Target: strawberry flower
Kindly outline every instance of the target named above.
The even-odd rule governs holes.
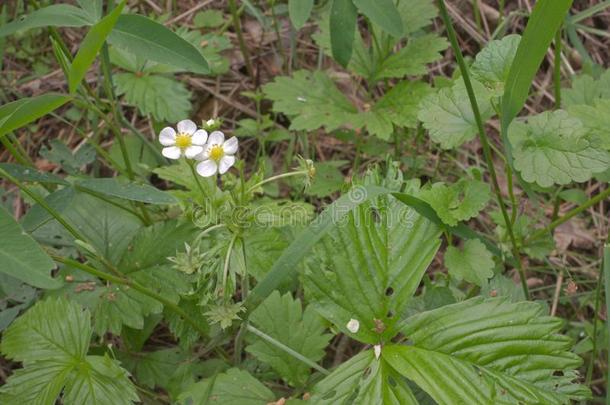
[[[197,165],[196,169],[199,174],[204,177],[209,177],[217,173],[224,174],[235,162],[235,154],[238,148],[238,141],[236,137],[232,137],[225,141],[225,135],[220,131],[215,131],[210,134],[209,139],[202,152],[194,158],[202,162]]]
[[[208,138],[208,133],[202,129],[198,129],[195,123],[190,120],[182,120],[177,125],[177,131],[170,127],[166,127],[162,129],[159,135],[159,142],[166,147],[162,149],[162,155],[170,159],[178,159],[182,156],[189,158],[193,158],[204,151],[204,147]]]

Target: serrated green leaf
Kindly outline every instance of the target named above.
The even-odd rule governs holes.
[[[87,189],[97,193],[112,197],[133,201],[137,201],[152,204],[156,204],[165,205],[178,203],[177,199],[170,194],[156,188],[147,184],[128,183],[115,178],[91,178],[89,179],[81,180],[74,183],[79,187]]]
[[[174,375],[181,365],[188,362],[188,353],[176,347],[149,352],[135,353],[122,353],[120,358],[125,368],[131,370],[138,382],[143,385],[152,389],[156,387],[166,388]]]
[[[483,243],[476,239],[471,239],[464,243],[463,250],[452,246],[448,247],[444,257],[445,263],[450,275],[455,277],[459,280],[465,280],[480,286],[484,285],[494,274],[493,270],[495,265],[493,259],[492,254],[488,251]]]
[[[382,196],[374,200],[362,203],[347,215],[344,221],[338,222],[317,246],[316,257],[309,262],[304,277],[306,292],[312,306],[344,333],[363,342],[374,344],[395,337],[398,316],[417,288],[425,271],[440,245],[440,231],[438,227],[392,196]],[[346,324],[352,319],[358,320],[360,326],[356,334],[349,331]]]
[[[313,0],[288,0],[288,6],[289,16],[292,23],[294,27],[298,30],[303,27],[303,26],[310,16],[313,8],[314,2]]]
[[[302,311],[300,299],[294,299],[289,292],[282,296],[276,290],[248,317],[252,323],[262,331],[276,340],[315,362],[319,361],[325,354],[325,349],[332,335],[324,333],[325,327],[320,317],[309,307]],[[252,343],[245,349],[260,361],[269,365],[289,384],[296,387],[303,387],[311,374],[308,366],[270,343],[259,338],[252,338]]]
[[[42,300],[14,322],[4,334],[1,346],[3,353],[8,357],[22,362],[25,367],[11,376],[0,390],[0,400],[7,404],[30,403],[51,405],[55,403],[63,388],[63,401],[66,405],[89,404],[99,405],[112,404],[127,405],[138,401],[138,397],[126,371],[119,366],[117,362],[107,357],[87,356],[92,332],[90,322],[90,313],[75,303],[61,298]]]
[[[421,102],[418,117],[422,122],[423,126],[428,130],[432,140],[440,144],[442,149],[453,149],[474,138],[478,132],[475,120],[464,83],[461,79],[450,88],[442,88],[438,93],[428,96]],[[491,92],[480,83],[473,80],[472,84],[477,100],[482,119],[487,121],[493,114],[493,109],[490,102]]]
[[[429,394],[438,404],[454,404],[457,397],[466,403],[546,403],[551,404],[568,403],[570,399],[583,399],[590,395],[587,388],[574,383],[576,376],[575,370],[582,362],[581,358],[570,352],[571,339],[558,333],[564,323],[559,319],[545,316],[544,306],[532,302],[510,303],[504,299],[489,299],[475,298],[456,304],[425,312],[407,319],[403,333],[409,337],[409,345],[402,346],[394,345],[383,348],[382,357],[399,373],[412,380]]]
[[[42,145],[39,152],[41,156],[48,160],[61,166],[64,171],[70,174],[80,174],[82,171],[84,166],[91,163],[95,160],[96,154],[95,148],[89,144],[83,144],[74,152],[64,143],[58,139],[54,139],[49,142],[50,150],[46,145]]]
[[[125,5],[126,0],[123,0],[120,4],[113,9],[108,15],[92,26],[81,42],[80,47],[70,67],[68,74],[68,85],[70,93],[74,93],[105,42],[107,37],[110,33],[115,25]]]
[[[420,198],[428,203],[433,208],[444,223],[450,226],[456,226],[458,222],[467,220],[477,215],[487,204],[491,196],[491,191],[488,184],[479,180],[461,179],[456,183],[448,186],[441,182],[433,184],[430,189],[425,189],[420,192]]]
[[[386,32],[399,39],[403,34],[404,30],[402,24],[402,20],[394,3],[392,0],[353,0],[353,4],[368,18]]]
[[[397,5],[398,12],[401,17],[405,34],[409,34],[414,33],[432,24],[433,19],[438,15],[438,11],[435,6],[433,0],[400,0]]]
[[[342,66],[347,67],[352,55],[354,39],[354,35],[357,28],[357,10],[352,1],[353,0],[332,0],[330,16],[330,40],[333,58]]]
[[[311,403],[316,405],[331,404],[372,404],[399,405],[415,405],[419,403],[408,386],[407,381],[403,378],[384,361],[376,360],[372,350],[367,350],[353,357],[341,365],[328,376],[314,386],[312,392]]]
[[[274,394],[265,386],[246,371],[233,368],[223,373],[201,381],[192,385],[184,392],[179,395],[177,404],[182,405],[210,403],[212,400],[214,404],[223,405],[267,405],[275,400]]]
[[[221,10],[210,9],[196,13],[193,19],[193,24],[198,28],[213,28],[221,26],[225,21],[224,16]]]
[[[189,115],[191,108],[190,100],[191,94],[186,88],[183,83],[171,78],[163,76],[150,74],[142,75],[131,73],[118,73],[114,78],[117,94],[124,96],[126,102],[137,107],[143,115],[152,115],[157,121],[168,122],[176,122]]]
[[[442,57],[441,52],[447,48],[449,42],[435,34],[431,33],[416,37],[411,38],[405,47],[404,47],[384,60],[373,78],[379,80],[386,78],[393,78],[402,77],[406,75],[422,75],[427,74],[427,65],[440,59]]]
[[[0,26],[0,38],[10,35],[17,31],[48,26],[63,27],[79,27],[89,25],[95,22],[84,10],[74,6],[66,4],[54,4],[35,11],[25,16],[23,16],[5,25]]]
[[[520,35],[513,34],[505,37],[499,40],[493,40],[488,43],[482,51],[477,54],[474,62],[471,67],[472,76],[486,86],[501,95],[504,91],[504,85],[507,81],[510,69],[518,48],[521,39]]]
[[[23,229],[14,219],[10,213],[6,211],[4,207],[0,206],[0,264],[0,272],[7,274],[36,287],[45,289],[58,287],[62,284],[52,277],[50,273],[55,266],[54,262],[51,259],[41,248]]]
[[[531,234],[535,231],[535,221],[531,218],[525,215],[519,215],[513,225],[513,233],[519,250],[524,252],[531,257],[542,261],[555,247],[555,242],[549,233],[535,239],[530,238]],[[496,225],[495,232],[500,242],[500,246],[506,255],[511,255],[512,243],[503,217],[500,211],[496,211],[489,214]]]
[[[130,14],[128,15],[121,15],[108,39],[111,44],[135,54],[143,59],[178,67],[191,72],[204,74],[209,73],[209,67],[206,60],[194,46],[163,25],[141,15]]]
[[[71,100],[72,97],[56,93],[48,93],[36,97],[24,98],[0,106],[0,139],[7,133],[19,128],[49,113]]]
[[[293,77],[279,77],[262,87],[266,97],[274,102],[273,107],[274,111],[288,115],[292,121],[289,129],[311,131],[323,127],[328,131],[334,130],[344,125],[349,124],[355,128],[362,126],[362,120],[353,104],[341,93],[331,79],[324,73],[319,71],[311,72],[303,70],[294,73]]]
[[[578,105],[585,105],[594,106],[596,102],[601,99],[610,99],[610,70],[606,70],[600,77],[596,79],[586,74],[575,77],[570,88],[562,90],[562,105],[567,108]]]
[[[580,119],[582,123],[589,131],[588,137],[594,147],[602,148],[610,151],[610,91],[609,93],[609,99],[597,99],[592,105],[573,105],[568,108],[568,112],[570,116]]]
[[[552,112],[545,112],[528,118],[528,122],[514,122],[509,128],[508,136],[513,149],[515,167],[520,173],[524,180],[530,183],[534,182],[543,187],[549,187],[555,184],[563,185],[572,182],[583,182],[589,180],[594,173],[600,173],[606,170],[610,165],[610,154],[606,151],[596,149],[588,137],[588,132],[580,120],[570,117],[565,111],[560,110]]]

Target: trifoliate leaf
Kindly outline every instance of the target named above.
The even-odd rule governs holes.
[[[440,52],[444,51],[448,46],[448,42],[435,34],[427,34],[420,37],[411,38],[405,47],[393,54],[383,61],[374,79],[379,80],[386,78],[395,78],[402,77],[406,75],[423,75],[427,73],[427,65],[440,59],[442,55]]]
[[[465,280],[480,286],[486,283],[487,279],[493,277],[493,273],[494,263],[492,255],[481,241],[477,239],[469,239],[464,243],[463,250],[452,246],[448,247],[444,257],[445,264],[449,271],[449,274],[455,277],[459,280]]]
[[[275,398],[273,392],[246,371],[240,370],[236,368],[232,368],[221,374],[203,380],[192,385],[184,392],[179,395],[177,405],[204,404],[212,403],[216,405],[267,405],[274,402]]]
[[[125,101],[129,104],[136,106],[143,115],[152,115],[157,121],[168,122],[176,122],[182,119],[189,114],[191,107],[190,100],[191,94],[181,82],[164,76],[148,74],[128,73],[119,73],[114,76],[116,89],[118,95],[124,95]]]
[[[429,132],[431,139],[439,144],[444,149],[453,149],[474,138],[478,131],[475,119],[464,83],[461,79],[450,88],[443,88],[437,93],[426,97],[420,105],[418,117]],[[493,109],[490,102],[491,92],[480,83],[473,79],[472,83],[482,119],[487,121],[493,114]]]
[[[552,112],[545,112],[529,118],[527,123],[515,121],[509,128],[508,136],[513,149],[515,167],[521,174],[524,180],[530,183],[534,182],[543,187],[549,187],[555,184],[568,184],[573,181],[582,182],[589,180],[593,174],[602,172],[610,166],[610,154],[606,151],[597,149],[588,136],[589,132],[579,119],[571,118],[565,111],[559,110]]]
[[[138,401],[138,397],[126,371],[116,361],[104,356],[87,356],[92,332],[89,312],[73,302],[53,298],[39,302],[18,319],[5,331],[1,346],[3,354],[12,359],[23,363],[24,368],[16,371],[0,390],[0,402],[8,404],[54,404],[63,390],[63,403],[67,405],[87,404],[100,405],[110,404],[125,405]]]
[[[450,226],[456,226],[458,222],[467,220],[477,215],[487,204],[491,196],[491,192],[488,184],[479,180],[461,179],[456,183],[448,186],[443,183],[435,183],[429,189],[425,189],[420,192],[420,197],[429,204],[433,208],[444,223]]]
[[[325,329],[322,319],[310,306],[302,311],[300,299],[294,300],[290,292],[282,296],[275,290],[249,317],[250,321],[263,332],[307,358],[315,362],[319,361],[325,354],[325,349],[332,335],[324,333]],[[260,361],[269,365],[289,384],[296,387],[303,387],[308,380],[310,373],[309,366],[270,343],[257,337],[252,337],[252,343],[245,349]]]
[[[412,128],[416,128],[418,123],[417,116],[419,104],[424,97],[431,93],[431,89],[428,84],[421,82],[413,82],[404,80],[400,82],[375,103],[370,112],[365,113],[365,121],[368,132],[385,140],[389,139],[394,130],[394,126]]]
[[[494,40],[488,43],[482,51],[478,53],[474,62],[471,68],[472,76],[486,86],[501,95],[504,91],[504,84],[507,80],[510,68],[521,39],[521,35],[508,35],[500,40]]]
[[[598,99],[610,99],[610,70],[606,70],[599,78],[595,79],[588,75],[583,75],[576,77],[573,81],[572,88],[562,90],[562,105],[566,108],[576,105],[589,105],[593,106]]]
[[[285,114],[292,119],[290,129],[310,131],[323,127],[328,131],[334,130],[344,125],[349,125],[355,128],[362,127],[362,119],[354,105],[343,95],[328,76],[320,71],[310,72],[302,70],[294,73],[293,77],[280,77],[262,87],[267,99],[273,100],[273,108],[276,112]]]
[[[592,143],[592,144],[607,150],[610,150],[610,98],[606,99],[600,99],[594,102],[593,105],[575,105],[568,108],[568,113],[573,117],[580,119],[584,126],[591,131],[588,136]]]

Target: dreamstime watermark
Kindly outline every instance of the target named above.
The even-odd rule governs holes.
[[[311,207],[306,204],[288,203],[267,204],[251,206],[239,206],[224,210],[215,209],[209,205],[196,207],[193,211],[193,221],[196,226],[204,228],[223,222],[232,224],[243,229],[254,228],[315,225],[324,226],[330,225],[339,227],[349,225],[356,227],[383,226],[389,228],[398,226],[407,229],[413,228],[417,215],[415,210],[389,197],[384,202],[375,197],[370,197],[365,186],[354,186],[347,193],[316,217]]]

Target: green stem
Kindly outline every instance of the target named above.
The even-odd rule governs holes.
[[[195,169],[194,162],[192,161],[187,161],[187,163],[190,168],[191,172],[193,176],[202,195],[202,198],[205,198],[206,194],[206,193],[200,181],[199,176],[196,171]]]
[[[330,372],[313,361],[280,342],[256,328],[250,324],[246,327],[248,331],[253,333],[272,345],[287,353],[312,368],[316,370],[325,375],[329,375]]]
[[[604,275],[606,309],[606,313],[610,315],[610,244],[607,242],[610,242],[610,236],[609,234],[604,249],[603,267]],[[607,374],[606,399],[606,403],[610,403],[610,370]],[[606,347],[607,353],[607,364],[610,364],[610,349]],[[608,336],[610,336],[610,321],[607,320],[606,323],[608,330]]]
[[[554,80],[555,109],[561,108],[561,61],[562,39],[562,27],[560,26],[556,34],[554,42],[554,68],[553,72]]]
[[[22,154],[12,143],[8,137],[9,136],[4,136],[0,138],[3,145],[9,152],[17,162],[23,165],[30,166],[34,166],[33,164],[27,155]]]
[[[591,358],[588,365],[587,370],[585,382],[585,386],[590,386],[595,362],[598,354],[597,340],[598,330],[598,316],[601,298],[601,289],[605,264],[602,259],[602,265],[599,272],[595,294],[594,314],[592,318],[593,322],[592,341],[592,347]]]
[[[265,184],[284,178],[301,175],[308,175],[308,171],[306,170],[300,170],[302,171],[298,171],[286,173],[270,177],[254,185],[247,190],[248,194],[249,193],[255,190]]]
[[[229,266],[230,262],[230,258],[233,247],[237,238],[237,237],[236,233],[232,238],[227,249],[227,253],[226,254],[223,268],[222,285],[222,293],[226,298],[227,283]]]
[[[256,82],[253,69],[251,63],[250,56],[243,34],[240,20],[239,15],[237,9],[235,0],[229,0],[229,6],[232,17],[233,23],[236,33],[238,40],[239,45],[245,64],[246,68],[251,79],[254,83]]]
[[[181,317],[203,336],[206,336],[206,331],[180,307],[162,296],[153,291],[130,279],[109,274],[77,261],[52,254],[49,255],[56,261],[79,269],[85,272],[115,284],[126,285],[143,294],[160,302],[167,308]]]
[[[493,186],[512,245],[512,252],[515,259],[515,263],[520,276],[522,288],[526,299],[529,299],[529,293],[525,273],[520,258],[520,254],[518,249],[511,222],[502,196],[494,166],[490,146],[486,134],[483,123],[466,64],[458,42],[457,37],[446,8],[445,0],[439,0],[438,3],[441,16],[446,26],[448,36],[454,52],[463,78],[477,126],[479,138],[482,145],[485,159],[487,163]]]
[[[543,236],[551,231],[560,225],[566,222],[583,211],[598,203],[606,198],[610,197],[610,187],[591,199],[585,203],[573,209],[567,213],[563,216],[550,223],[547,227],[540,229],[536,231],[530,236],[526,242],[531,241]]]

